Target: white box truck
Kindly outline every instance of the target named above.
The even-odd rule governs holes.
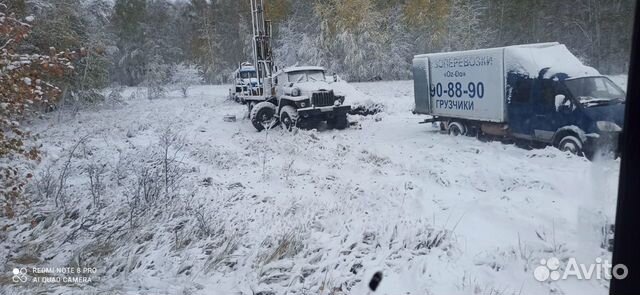
[[[474,136],[482,134],[522,140],[548,145],[553,145],[563,150],[592,157],[597,152],[617,152],[617,139],[623,125],[625,92],[608,78],[603,76],[596,70],[581,63],[564,45],[555,42],[466,51],[415,55],[413,62],[415,101],[414,113],[431,115],[425,122],[437,123],[442,130],[454,135],[467,135]]]

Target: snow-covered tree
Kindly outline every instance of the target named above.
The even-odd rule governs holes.
[[[147,93],[147,98],[150,100],[154,99],[161,98],[165,95],[166,91],[165,85],[167,84],[167,80],[169,68],[169,66],[165,64],[163,59],[161,55],[155,54],[149,61],[145,69],[145,74],[144,79],[142,85],[146,87]]]
[[[119,82],[125,85],[133,86],[139,84],[144,78],[146,55],[144,51],[145,35],[143,26],[146,12],[146,0],[116,0],[111,18],[111,24],[116,35],[118,52],[116,56],[115,68],[114,71]]]
[[[201,72],[197,66],[181,63],[174,66],[171,71],[170,84],[174,87],[180,89],[184,97],[187,97],[188,93],[188,89],[192,86],[202,84],[203,78]]]
[[[33,30],[26,43],[35,47],[34,51],[39,53],[48,52],[49,47],[62,48],[87,48],[87,56],[80,61],[74,64],[74,68],[69,77],[60,81],[55,81],[58,86],[66,90],[65,97],[61,97],[63,103],[74,102],[84,103],[98,101],[103,98],[97,88],[105,87],[109,82],[109,60],[104,53],[106,47],[112,44],[111,37],[104,28],[109,24],[106,14],[110,13],[111,6],[103,0],[49,0],[45,9],[37,9],[36,19]]]
[[[37,112],[53,105],[61,93],[60,89],[46,80],[62,76],[72,68],[71,60],[79,57],[84,52],[58,52],[52,47],[49,55],[24,53],[19,51],[20,45],[28,35],[32,28],[33,16],[28,16],[23,19],[17,18],[15,14],[9,11],[5,4],[0,3],[0,159],[12,159],[19,155],[25,156],[33,161],[39,158],[38,150],[26,143],[30,136],[29,132],[21,127],[21,123]],[[17,167],[9,165],[4,161],[0,161],[0,193],[3,204],[4,214],[9,217],[13,216],[15,208],[19,202],[21,192],[28,176],[21,175]]]
[[[411,74],[411,65],[413,57],[415,53],[415,39],[406,28],[402,20],[403,16],[401,7],[392,7],[386,12],[389,16],[385,26],[389,36],[389,40],[384,46],[383,50],[385,53],[385,63],[384,67],[383,78],[388,79],[408,79]]]
[[[452,0],[451,10],[449,14],[447,29],[447,35],[445,49],[448,51],[478,49],[486,46],[491,42],[492,32],[490,27],[486,26],[482,23],[482,19],[487,10],[486,1],[478,0]]]

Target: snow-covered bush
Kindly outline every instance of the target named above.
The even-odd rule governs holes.
[[[150,60],[147,65],[145,69],[145,76],[144,80],[142,84],[146,88],[147,92],[147,98],[150,100],[163,97],[167,91],[165,87],[167,80],[167,76],[169,68],[164,62],[162,57],[159,55],[154,55]]]
[[[119,104],[124,104],[124,99],[123,95],[124,87],[120,86],[115,86],[111,88],[110,88],[108,92],[105,97],[107,102],[114,105]]]
[[[181,91],[183,96],[187,98],[188,90],[192,85],[199,85],[203,83],[203,78],[201,72],[197,66],[183,63],[179,63],[172,68],[170,82],[171,86]]]
[[[50,48],[50,55],[32,54],[19,52],[20,45],[30,32],[32,28],[31,23],[34,17],[27,17],[23,20],[19,19],[7,9],[6,4],[0,3],[0,131],[0,159],[11,159],[18,155],[22,155],[31,160],[39,159],[39,151],[34,147],[30,147],[25,143],[31,135],[21,126],[21,122],[36,113],[40,109],[50,108],[57,100],[62,92],[59,88],[48,82],[43,80],[45,77],[50,79],[62,77],[72,68],[71,60],[80,56],[82,52],[56,52],[54,48]],[[0,193],[3,210],[0,215],[5,215],[11,218],[15,213],[15,209],[20,203],[20,195],[26,183],[26,179],[31,178],[31,174],[24,175],[15,165],[2,161],[0,165]]]

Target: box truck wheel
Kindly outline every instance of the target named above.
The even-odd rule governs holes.
[[[564,137],[559,141],[558,147],[561,151],[570,152],[576,155],[582,155],[583,153],[583,146],[582,141],[578,138],[572,135],[569,135]]]
[[[462,123],[456,122],[450,122],[448,125],[448,132],[449,134],[454,136],[465,135],[466,133],[466,128]]]

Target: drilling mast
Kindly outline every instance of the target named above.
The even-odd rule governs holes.
[[[265,20],[264,0],[251,0],[252,21],[253,39],[254,62],[259,85],[263,85],[262,90],[264,95],[268,95],[271,85],[271,79],[274,66],[271,45],[272,25],[270,20]]]

